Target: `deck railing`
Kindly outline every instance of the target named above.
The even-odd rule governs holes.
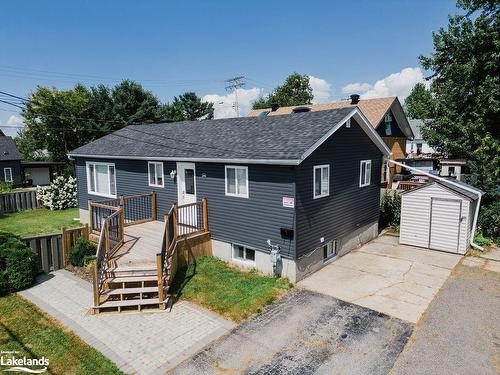
[[[178,267],[178,257],[175,255],[178,250],[178,245],[180,241],[189,237],[208,232],[208,225],[207,202],[206,197],[199,202],[180,206],[174,203],[169,212],[165,217],[164,233],[161,250],[156,256],[158,283],[158,292],[160,303],[164,302],[166,297],[169,293]]]
[[[106,278],[106,273],[108,266],[109,260],[112,255],[123,243],[124,236],[123,223],[123,208],[118,206],[117,210],[103,220],[96,252],[96,259],[94,265],[93,286],[94,306],[98,306],[100,303],[100,297],[104,290],[104,285]]]
[[[105,218],[111,215],[120,208],[122,208],[123,214],[123,224],[124,226],[136,224],[149,221],[156,220],[157,213],[156,208],[156,195],[155,191],[150,193],[141,195],[125,196],[122,195],[117,198],[94,202],[90,199],[88,204],[89,208],[90,222],[90,228],[95,233],[100,233]],[[111,225],[111,230],[113,230],[113,225]]]
[[[425,183],[413,181],[400,181],[398,185],[397,190],[400,190],[407,191],[423,185]]]

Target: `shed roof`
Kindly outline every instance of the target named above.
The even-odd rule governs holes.
[[[454,179],[442,179],[438,180],[435,180],[419,187],[406,191],[405,191],[400,194],[410,194],[415,191],[424,188],[433,184],[437,184],[442,186],[459,194],[469,199],[473,200],[477,200],[484,192],[477,188],[464,182]],[[468,189],[475,190],[473,192]]]
[[[390,154],[388,148],[359,109],[351,107],[318,112],[297,113],[292,116],[251,117],[196,121],[135,125],[128,126],[70,152],[70,157],[97,157],[169,160],[184,160],[220,162],[230,160],[235,162],[281,164],[298,164],[346,122],[348,118],[354,117],[366,133],[386,156]]]
[[[11,138],[13,137],[7,136],[0,136],[0,161],[22,160],[21,159],[21,155],[17,149],[14,139]]]

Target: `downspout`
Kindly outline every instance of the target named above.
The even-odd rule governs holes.
[[[476,229],[480,206],[481,201],[482,193],[479,192],[466,186],[461,185],[456,183],[452,180],[446,179],[440,176],[434,175],[424,171],[411,167],[399,162],[389,159],[385,159],[391,163],[400,166],[406,169],[414,172],[418,172],[419,174],[423,174],[436,180],[444,181],[460,188],[471,192],[479,195],[473,221],[473,224],[471,232],[470,242],[470,246],[480,251],[484,251],[483,247],[480,246],[474,243],[474,238]]]

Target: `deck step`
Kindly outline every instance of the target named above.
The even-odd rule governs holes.
[[[94,308],[102,309],[105,308],[111,308],[120,307],[135,306],[154,305],[160,303],[158,298],[153,298],[151,299],[137,299],[133,300],[113,301],[107,301],[102,303],[98,306],[94,306]]]
[[[156,269],[146,270],[131,270],[115,269],[111,269],[106,271],[108,276],[111,277],[134,277],[151,276],[155,276],[157,275],[157,271]]]
[[[102,293],[102,295],[108,296],[112,296],[126,294],[130,294],[149,293],[153,293],[158,292],[158,287],[154,286],[156,287],[133,288],[127,288],[109,289]]]
[[[153,275],[149,276],[126,276],[108,277],[106,280],[107,283],[120,283],[141,282],[146,282],[157,281],[157,275]]]

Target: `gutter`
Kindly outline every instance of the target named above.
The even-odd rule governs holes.
[[[386,161],[391,163],[402,167],[408,170],[422,174],[427,176],[436,180],[445,181],[445,182],[456,186],[461,189],[466,190],[473,193],[478,195],[478,199],[474,216],[473,223],[470,240],[470,246],[480,251],[484,251],[483,247],[480,246],[474,243],[474,238],[476,229],[482,195],[482,193],[474,189],[459,184],[452,180],[446,179],[440,176],[437,176],[421,170],[411,167],[399,162],[389,159],[385,159]]]

